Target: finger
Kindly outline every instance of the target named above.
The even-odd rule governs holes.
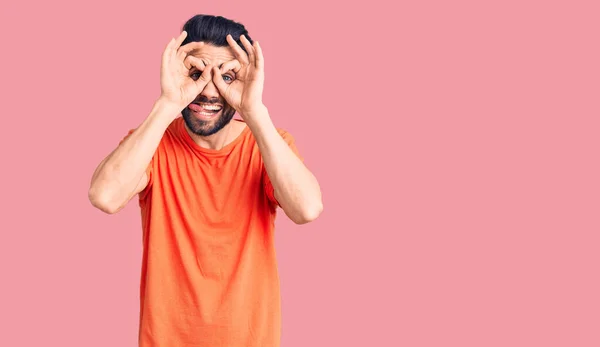
[[[187,55],[187,53],[183,52],[180,47],[180,49],[178,49],[176,55],[178,60],[183,61],[184,61]]]
[[[204,70],[199,78],[196,80],[194,82],[197,88],[198,92],[201,92],[212,79],[212,66],[208,65]]]
[[[177,53],[177,49],[178,50],[181,44],[185,39],[187,37],[187,33],[186,31],[182,31],[182,32],[176,40],[172,48],[172,54],[174,57]]]
[[[220,70],[221,73],[225,73],[228,71],[233,71],[236,75],[241,70],[241,66],[240,62],[236,59],[224,63],[221,67]]]
[[[184,66],[189,70],[191,70],[193,66],[194,67],[201,71],[204,71],[206,67],[203,61],[200,59],[193,56],[187,56],[184,61]]]
[[[193,51],[198,49],[203,46],[204,46],[204,42],[191,42],[187,44],[178,48],[177,53],[178,60],[179,59],[183,61],[186,57],[188,55]]]
[[[264,57],[262,51],[262,50],[257,40],[256,42],[255,40],[254,45],[256,52],[256,67],[260,69],[264,69]]]
[[[193,41],[195,42],[190,42],[185,45],[178,48],[178,56],[180,52],[183,53],[187,54],[194,50],[198,49],[204,46],[205,44],[205,42],[201,42]]]
[[[243,34],[240,38],[243,45],[246,50],[247,54],[248,54],[249,62],[251,65],[255,66],[256,62],[255,52],[254,48],[247,38]]]
[[[170,55],[173,43],[174,45],[175,40],[173,37],[166,46],[162,56],[162,62],[163,66],[166,66],[170,60],[171,54]]]
[[[179,48],[180,46],[183,42],[187,36],[187,32],[184,30],[183,30],[178,38],[176,42],[175,48]]]
[[[244,52],[244,51],[233,38],[231,35],[227,35],[227,40],[230,46],[233,50],[236,57],[240,63],[244,64],[248,64],[249,62],[248,56],[246,52]]]
[[[219,91],[221,95],[225,95],[225,93],[229,86],[228,85],[223,79],[222,74],[218,67],[214,67],[213,70],[213,82]]]

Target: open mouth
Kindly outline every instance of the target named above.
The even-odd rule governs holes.
[[[213,104],[199,103],[193,103],[188,106],[190,110],[194,112],[197,116],[201,116],[203,118],[212,118],[216,115],[223,109],[222,105]]]

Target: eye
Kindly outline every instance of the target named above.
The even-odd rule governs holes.
[[[196,71],[194,72],[189,76],[194,80],[198,80],[200,78],[201,74],[201,72],[200,71]]]
[[[233,82],[234,78],[232,76],[228,75],[222,75],[223,79],[226,83],[230,83]]]

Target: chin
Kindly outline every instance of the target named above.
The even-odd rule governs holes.
[[[215,134],[227,125],[233,118],[236,111],[226,106],[225,108],[214,115],[202,115],[187,108],[182,111],[182,116],[188,128],[195,134],[199,136],[209,136]]]

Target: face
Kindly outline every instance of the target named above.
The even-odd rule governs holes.
[[[235,114],[235,110],[227,104],[212,81],[211,80],[196,99],[182,111],[182,116],[188,128],[195,134],[201,136],[208,136],[216,133],[228,124]],[[189,54],[203,61],[205,66],[209,65],[221,67],[222,64],[235,59],[233,52],[230,47],[218,47],[210,45],[205,45],[200,48],[189,53]],[[193,67],[190,71],[190,75],[195,81],[199,78],[205,67]],[[235,79],[235,75],[233,71],[223,72],[223,78],[226,83],[231,83]]]

